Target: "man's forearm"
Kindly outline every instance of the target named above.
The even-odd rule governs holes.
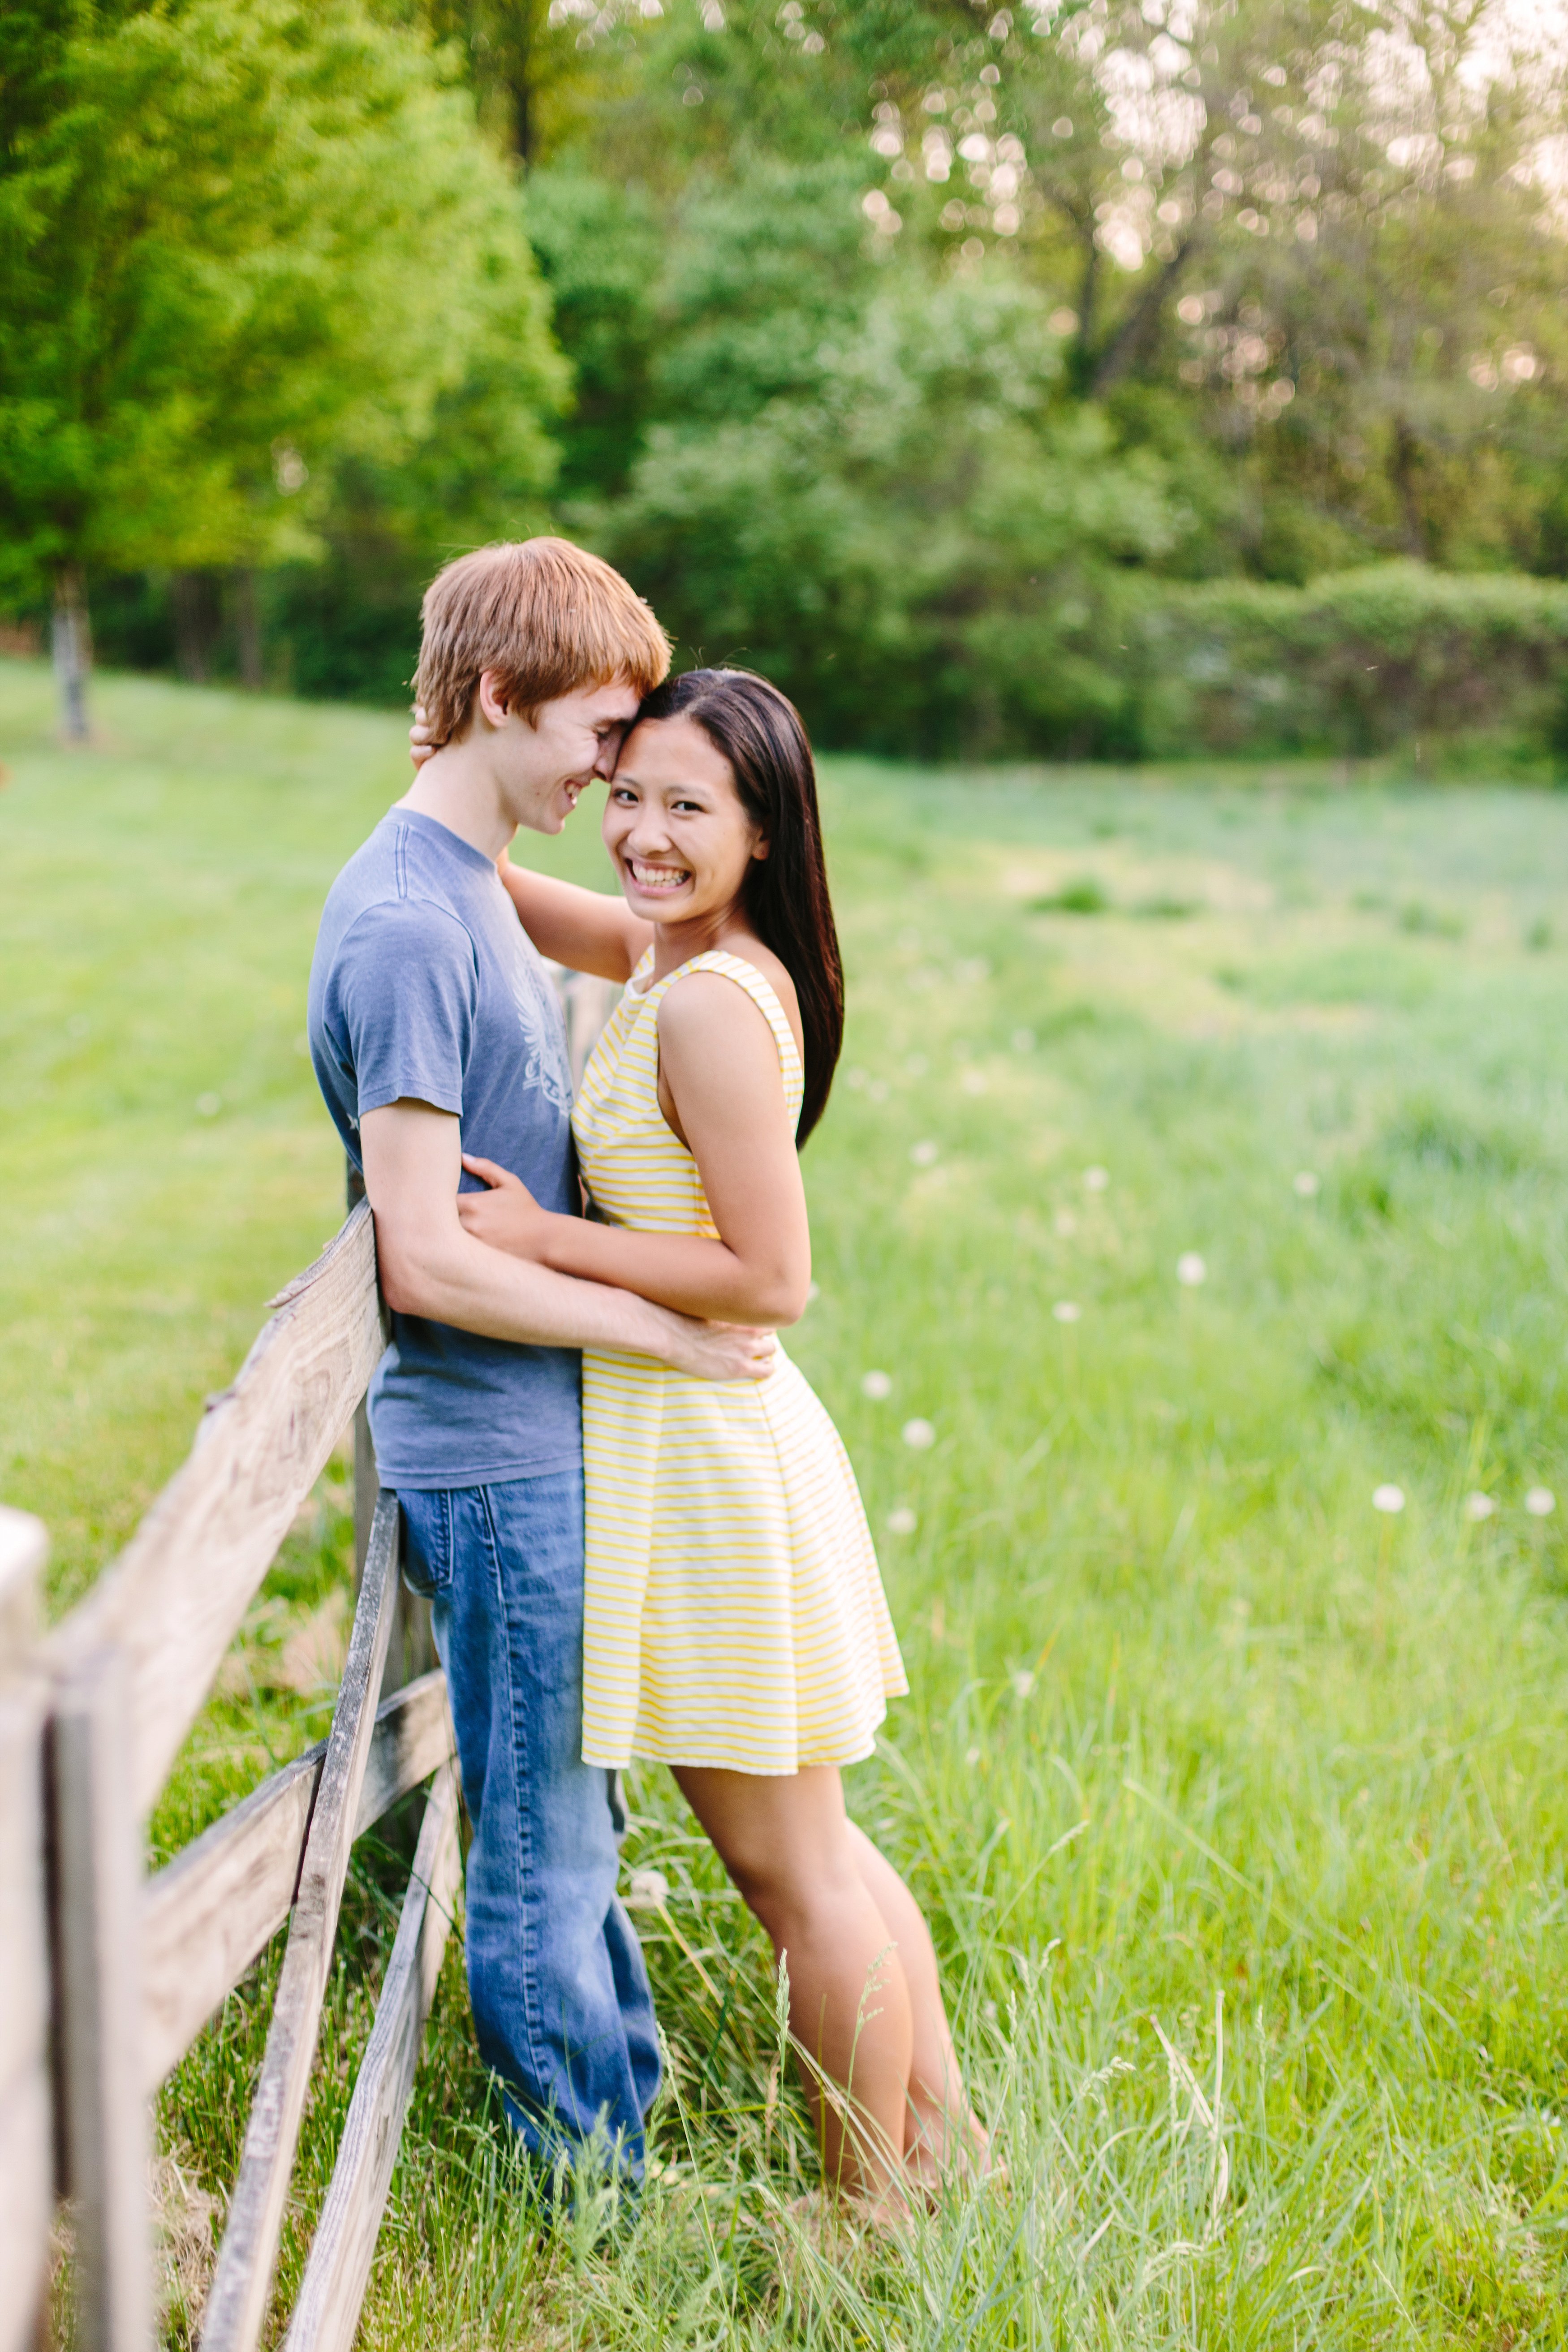
[[[434,1248],[409,1247],[377,1224],[383,1286],[388,1304],[396,1310],[513,1343],[580,1349],[607,1348],[676,1360],[679,1326],[667,1311],[626,1290],[566,1276],[495,1250],[458,1230],[454,1239],[444,1235]]]

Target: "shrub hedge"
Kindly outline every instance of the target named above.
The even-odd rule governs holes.
[[[1363,755],[1415,742],[1433,751],[1480,734],[1510,739],[1522,750],[1568,756],[1568,583],[1518,575],[1443,573],[1412,562],[1396,562],[1327,576],[1301,588],[1226,582],[1149,596],[1123,635],[1133,673],[1126,679],[1133,732],[1145,753],[1167,755],[1194,749],[1255,753],[1313,751]]]

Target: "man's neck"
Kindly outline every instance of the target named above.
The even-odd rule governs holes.
[[[511,842],[518,825],[504,807],[498,782],[484,757],[482,746],[471,739],[442,747],[422,766],[412,786],[397,804],[427,816],[447,827],[488,859],[496,860]]]

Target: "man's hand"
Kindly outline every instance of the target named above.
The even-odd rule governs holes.
[[[497,1163],[479,1156],[463,1153],[462,1167],[489,1188],[485,1192],[459,1192],[457,1202],[458,1216],[465,1231],[490,1246],[535,1263],[547,1263],[547,1242],[554,1213],[542,1208],[518,1177]]]
[[[416,773],[425,762],[440,748],[428,723],[425,705],[416,705],[415,711],[415,721],[409,731],[411,761]]]
[[[483,1157],[464,1153],[462,1166],[486,1184],[487,1192],[458,1194],[458,1214],[464,1231],[489,1246],[536,1264],[548,1264],[548,1244],[552,1230],[581,1223],[544,1210],[515,1174]],[[772,1374],[777,1342],[773,1331],[693,1318],[668,1308],[650,1309],[667,1322],[673,1338],[662,1359],[693,1377],[710,1381],[760,1380]]]
[[[712,1381],[744,1380],[755,1381],[769,1378],[774,1368],[777,1345],[775,1334],[769,1330],[700,1321],[662,1309],[677,1330],[676,1340],[666,1357],[675,1369],[694,1378]]]

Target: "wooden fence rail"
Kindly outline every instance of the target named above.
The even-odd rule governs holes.
[[[404,1674],[428,1662],[400,1586],[400,1523],[393,1497],[376,1498],[359,1407],[384,1344],[370,1213],[362,1201],[315,1265],[282,1293],[231,1387],[209,1402],[191,1454],[87,1601],[45,1638],[37,1630],[47,1532],[35,1518],[0,1507],[0,2352],[34,2352],[46,2343],[52,2194],[71,2200],[76,2338],[83,2352],[152,2352],[157,2324],[149,2177],[152,2095],[285,1921],[289,1928],[264,2061],[203,2321],[203,2352],[253,2352],[267,2323],[277,2252],[353,1842],[424,1780],[432,1784],[400,1927],[288,2342],[291,2352],[326,2352],[353,2340],[458,1883],[458,1789],[444,1675]],[[328,1739],[266,1780],[150,1880],[142,1870],[146,1819],[291,1522],[356,1413],[356,1546],[363,1572],[347,1662]]]
[[[384,1345],[370,1211],[352,1173],[349,1217],[318,1261],[281,1294],[232,1385],[208,1402],[191,1454],[85,1601],[45,1639],[37,1630],[47,1532],[35,1517],[0,1507],[0,2352],[37,2352],[46,2345],[50,2224],[55,2197],[71,2200],[79,2352],[152,2352],[156,2326],[149,2178],[151,2097],[285,1921],[289,1935],[262,2069],[203,2322],[202,2352],[253,2352],[266,2324],[278,2245],[352,1843],[423,1781],[432,1782],[400,1924],[287,2340],[286,2352],[346,2352],[355,2333],[458,1881],[458,1790],[445,1677],[434,1667],[426,1612],[401,1587],[396,1506],[377,1498],[363,1396]],[[353,1428],[358,1605],[329,1738],[261,1784],[149,1881],[142,1872],[145,1822],[295,1515],[350,1426]],[[612,984],[557,971],[574,1082],[618,992]]]

